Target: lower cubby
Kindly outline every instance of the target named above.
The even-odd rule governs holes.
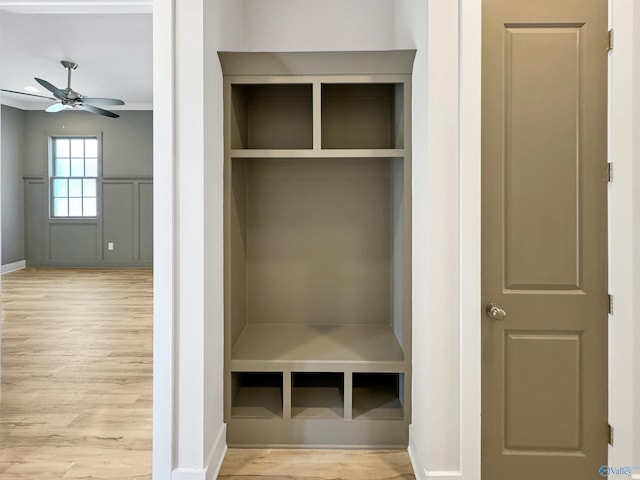
[[[353,419],[360,419],[368,418],[382,419],[402,419],[404,415],[403,401],[404,375],[400,373],[353,373],[352,384]]]
[[[322,373],[294,372],[292,376],[291,401],[291,418],[302,418],[335,419],[344,417],[344,374],[333,372]]]
[[[231,407],[231,416],[235,418],[282,418],[283,406],[283,374],[279,372],[232,372],[231,377],[232,398]]]
[[[309,371],[310,364],[285,365],[275,362],[265,368],[283,368],[279,371],[258,371],[238,366],[230,372],[229,413],[227,419],[227,442],[229,446],[244,447],[292,447],[303,446],[311,448],[335,447],[362,448],[405,448],[408,442],[409,408],[404,402],[405,392],[405,372],[384,372],[389,366],[381,366],[382,372],[354,372],[348,367],[343,371],[336,371],[336,365],[326,365],[327,371]]]

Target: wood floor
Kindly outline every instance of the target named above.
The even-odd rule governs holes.
[[[152,275],[150,270],[42,270],[21,270],[2,276],[2,376],[0,406],[0,480],[99,479],[151,480],[152,350]]]
[[[229,449],[218,476],[218,480],[277,480],[297,479],[310,480],[404,480],[415,479],[408,455],[406,450],[339,450]]]
[[[0,401],[0,480],[108,479],[113,480],[151,480],[152,348],[152,274],[149,270],[26,269],[2,276],[1,372]],[[406,451],[229,449],[218,478],[223,480],[278,479],[386,480],[414,478]]]

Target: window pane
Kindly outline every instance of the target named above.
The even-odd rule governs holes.
[[[68,216],[68,209],[67,198],[54,198],[54,216],[58,217],[59,216]]]
[[[80,137],[68,138],[53,138],[51,145],[53,150],[52,154],[53,158],[51,192],[50,192],[54,217],[97,217],[97,197],[99,169],[98,161],[99,149],[98,139],[94,137]]]
[[[82,180],[80,179],[70,179],[69,182],[69,197],[82,197]]]
[[[55,157],[70,157],[70,152],[69,139],[55,139]]]
[[[85,176],[90,177],[97,177],[98,173],[97,158],[87,158],[85,161]]]
[[[67,158],[59,158],[55,160],[55,165],[54,172],[55,176],[66,177],[70,175],[70,160]]]
[[[72,158],[71,161],[71,175],[69,176],[75,177],[79,177],[84,176],[84,160],[81,158]]]
[[[54,179],[53,186],[54,193],[54,197],[67,197],[68,195],[68,189],[67,180],[65,179]]]
[[[82,216],[82,199],[80,198],[69,198],[69,216],[74,217],[78,217]]]
[[[70,139],[71,145],[71,157],[79,158],[83,158],[84,156],[84,140],[85,139],[81,138]]]
[[[83,196],[86,197],[96,197],[96,180],[94,179],[84,179],[83,182]]]
[[[83,201],[83,216],[87,217],[88,216],[92,216],[92,217],[96,216],[96,198],[84,198]]]
[[[98,155],[98,143],[97,139],[93,138],[87,138],[89,139],[85,139],[85,157],[97,157]]]

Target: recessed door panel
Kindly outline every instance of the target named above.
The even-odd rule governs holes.
[[[504,144],[505,245],[506,289],[563,290],[579,288],[579,192],[580,92],[581,27],[527,26],[505,27],[505,84],[502,102],[505,106],[504,125]]]
[[[505,449],[546,453],[576,451],[580,449],[581,429],[581,401],[580,385],[581,369],[580,334],[558,332],[554,334],[505,332],[505,339],[505,422]]]

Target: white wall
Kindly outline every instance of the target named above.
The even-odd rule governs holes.
[[[226,448],[225,428],[223,422],[223,260],[222,221],[223,205],[222,78],[216,51],[227,49],[239,49],[241,3],[230,0],[207,2],[200,0],[181,0],[173,5],[173,18],[176,38],[175,51],[175,114],[173,179],[175,218],[170,232],[174,239],[175,270],[174,343],[176,364],[174,370],[174,442],[171,451],[174,479],[214,478]],[[156,437],[156,441],[167,442],[165,438]],[[156,472],[161,479],[164,472]]]
[[[459,244],[455,241],[459,236],[459,209],[458,124],[459,120],[458,75],[458,2],[447,0],[420,1],[406,0],[398,3],[395,28],[398,48],[417,48],[413,80],[413,158],[412,162],[413,198],[412,240],[413,270],[413,389],[410,452],[418,476],[456,475],[460,470],[460,439],[459,284]]]
[[[614,180],[609,186],[609,289],[614,298],[614,311],[609,323],[609,421],[614,429],[614,446],[609,448],[609,464],[613,466],[631,466],[640,465],[640,355],[640,335],[638,324],[640,309],[640,262],[637,254],[640,240],[640,211],[638,187],[640,183],[640,174],[638,142],[638,127],[640,123],[640,110],[638,103],[640,88],[637,76],[640,66],[637,38],[640,33],[640,7],[636,0],[610,0],[610,19],[614,32],[614,48],[610,55],[609,159],[614,165]],[[634,478],[640,478],[640,471],[635,471]]]
[[[252,51],[376,50],[391,49],[394,45],[394,0],[387,0],[244,0],[244,19],[245,49]]]
[[[223,377],[224,353],[223,245],[223,165],[224,161],[223,122],[222,74],[217,52],[221,50],[242,50],[243,29],[238,27],[242,21],[242,3],[232,0],[215,2],[206,2],[204,14],[204,94],[202,104],[204,108],[204,168],[202,177],[204,193],[204,262],[204,334],[202,338],[204,345],[204,446],[207,479],[213,478],[219,468],[219,464],[226,448],[226,431],[223,421]]]

